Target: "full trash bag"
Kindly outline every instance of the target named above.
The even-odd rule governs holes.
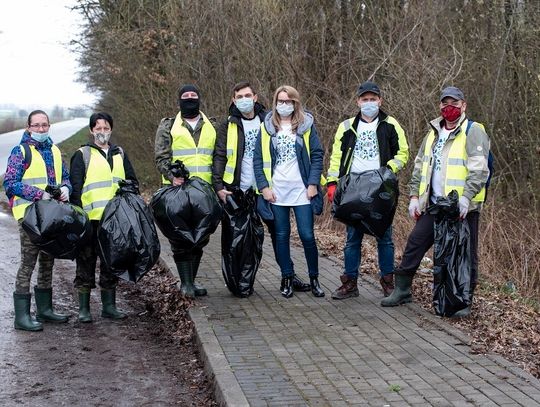
[[[342,176],[339,180],[333,201],[332,212],[334,218],[350,226],[358,228],[364,232],[377,237],[382,238],[387,229],[391,226],[397,206],[399,191],[397,179],[393,171],[384,166],[376,170],[370,170],[359,173],[352,173]]]
[[[438,197],[437,202],[428,208],[428,213],[435,215],[434,232],[434,273],[433,306],[437,315],[444,316],[451,316],[458,311],[465,308],[471,304],[471,267],[470,244],[470,233],[468,221],[459,219],[459,197],[455,189],[446,197]]]
[[[244,193],[241,189],[236,188],[231,191],[232,195],[228,196],[227,202],[224,206],[221,241],[222,249],[222,272],[226,285],[232,294],[238,297],[247,297],[253,293],[253,287],[256,275],[262,256],[262,248],[264,237],[264,227],[257,213],[256,204],[256,194],[251,188]]]
[[[138,187],[136,182],[129,180],[121,180],[119,184],[119,188],[115,196],[107,203],[97,231],[97,236],[101,259],[113,274],[125,280],[137,282],[155,265],[159,258],[160,252],[160,246],[159,239],[152,215],[150,210],[138,193]]]
[[[22,227],[28,235],[32,243],[36,245],[41,250],[55,258],[64,259],[75,259],[80,249],[91,237],[91,224],[86,213],[79,207],[66,202],[62,202],[55,199],[45,200],[42,199],[33,203],[27,208],[22,223]]]
[[[168,239],[184,246],[187,250],[196,248],[205,244],[210,235],[215,231],[221,219],[222,213],[222,208],[216,195],[211,185],[198,177],[190,177],[181,186],[168,186],[161,188],[154,193],[150,204],[156,223],[161,231]]]

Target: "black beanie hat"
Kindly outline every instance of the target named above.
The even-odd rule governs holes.
[[[201,97],[199,89],[194,85],[190,84],[185,84],[180,87],[178,91],[178,96],[177,94],[178,100],[179,100],[182,94],[186,92],[196,92],[199,97],[200,100],[200,96]]]

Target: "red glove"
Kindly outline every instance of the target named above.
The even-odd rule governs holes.
[[[329,202],[332,203],[337,185],[336,184],[332,184],[327,187],[327,197]]]

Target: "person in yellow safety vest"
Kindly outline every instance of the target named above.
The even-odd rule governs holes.
[[[74,280],[74,286],[78,289],[79,303],[79,321],[85,323],[93,322],[90,310],[90,301],[91,289],[95,288],[95,273],[98,251],[97,230],[106,205],[115,195],[120,180],[131,180],[137,182],[136,174],[127,155],[121,147],[109,142],[113,128],[113,119],[108,113],[100,112],[91,115],[89,122],[89,127],[93,142],[79,148],[72,156],[70,167],[70,177],[73,188],[71,199],[72,203],[79,206],[88,214],[92,227],[92,234],[91,239],[86,246],[82,247],[76,259],[76,276]],[[99,283],[101,289],[102,311],[101,316],[105,318],[118,319],[126,319],[127,315],[116,308],[116,288],[118,279],[106,266],[104,262],[100,262],[100,270]]]
[[[303,245],[309,274],[311,292],[316,298],[326,295],[319,284],[318,251],[314,235],[314,215],[319,215],[322,211],[323,202],[320,187],[324,153],[314,122],[313,116],[303,108],[298,91],[293,87],[285,85],[278,88],[274,94],[272,108],[262,123],[254,151],[254,172],[257,186],[270,209],[275,222],[276,246],[275,255],[281,270],[281,294],[287,299],[294,295],[293,281],[294,273],[290,256],[290,210],[294,211],[298,232]]]
[[[155,144],[155,164],[162,177],[162,185],[180,185],[184,184],[184,179],[173,176],[170,170],[171,163],[177,160],[182,161],[192,176],[196,176],[211,184],[212,180],[212,163],[216,138],[216,131],[212,122],[200,109],[200,92],[195,85],[190,84],[179,87],[178,96],[178,104],[181,111],[173,118],[162,118],[156,133]],[[181,292],[185,297],[203,296],[207,294],[207,290],[195,282],[203,252],[203,248],[209,241],[205,242],[195,250],[187,249],[170,240],[171,248],[181,281]]]
[[[212,177],[213,186],[220,199],[225,203],[227,195],[231,194],[231,188],[239,188],[245,191],[251,188],[256,190],[256,186],[253,169],[253,158],[256,139],[262,122],[267,113],[263,105],[258,102],[258,96],[253,86],[248,81],[243,81],[236,84],[232,91],[232,99],[229,109],[229,116],[218,126],[216,143],[213,160]],[[294,275],[292,288],[296,291],[307,291],[311,289],[310,284],[303,282],[298,276]],[[275,228],[275,220],[263,219],[268,228],[271,237],[274,254],[276,253]]]
[[[45,191],[47,185],[61,185],[60,201],[68,201],[71,188],[68,171],[62,160],[60,150],[52,141],[49,135],[50,124],[48,116],[43,110],[35,110],[28,116],[27,125],[19,145],[13,148],[9,157],[3,183],[14,217],[18,221],[21,251],[21,259],[16,278],[15,290],[13,294],[15,313],[15,329],[31,331],[39,331],[43,329],[42,324],[38,321],[47,322],[67,322],[68,316],[54,313],[52,305],[52,273],[54,262],[54,258],[43,252],[31,242],[27,234],[21,226],[25,211],[33,202],[43,199],[51,199],[50,194]],[[30,287],[32,273],[39,258],[39,263],[37,284],[34,289],[37,312],[36,315],[37,321],[30,316],[30,304],[31,300]]]
[[[395,118],[387,114],[380,109],[382,102],[381,92],[379,86],[373,82],[367,81],[360,85],[357,92],[357,105],[360,110],[356,116],[346,120],[339,125],[335,135],[328,173],[327,196],[329,201],[332,202],[338,179],[347,173],[358,173],[369,170],[374,170],[384,166],[397,173],[406,166],[409,156],[408,144],[404,131]],[[344,253],[345,264],[344,273],[340,278],[342,284],[332,295],[333,299],[343,299],[358,296],[359,292],[357,282],[361,260],[361,247],[364,234],[361,230],[347,225],[347,237]],[[382,238],[377,238],[378,258],[380,273],[380,282],[384,295],[388,296],[393,290],[394,254],[394,245],[392,237],[392,225],[385,232]]]
[[[467,133],[468,119],[465,113],[467,106],[463,92],[458,87],[449,86],[442,91],[439,105],[441,116],[431,121],[431,127],[420,148],[415,160],[413,174],[409,184],[410,192],[409,215],[417,221],[408,238],[401,262],[395,272],[396,286],[393,294],[381,301],[382,307],[395,306],[412,301],[411,287],[414,275],[424,255],[434,243],[434,216],[426,212],[427,204],[436,202],[437,197],[447,196],[453,189],[459,193],[460,218],[467,220],[470,228],[471,280],[471,303],[478,276],[478,239],[479,217],[485,196],[485,186],[489,175],[488,160],[490,148],[490,140],[481,124],[473,123]],[[470,314],[470,306],[455,313],[452,317],[463,317]]]

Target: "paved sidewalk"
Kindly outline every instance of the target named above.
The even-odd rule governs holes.
[[[320,282],[326,292],[326,298],[318,299],[307,293],[296,293],[292,299],[284,299],[279,292],[280,275],[268,237],[265,242],[264,254],[255,285],[255,293],[248,299],[237,299],[228,292],[221,274],[220,233],[218,229],[205,251],[198,280],[208,288],[209,296],[197,301],[199,305],[191,309],[203,360],[210,375],[214,376],[216,397],[223,406],[346,406],[350,405],[393,406],[540,406],[540,382],[497,355],[471,355],[466,336],[440,319],[413,305],[394,308],[383,308],[378,305],[383,294],[373,283],[363,281],[358,298],[341,301],[331,300],[330,294],[337,286],[341,265],[331,258],[320,258]],[[307,280],[303,250],[295,248],[292,254],[298,275]],[[168,241],[162,244],[162,258],[176,274]]]

